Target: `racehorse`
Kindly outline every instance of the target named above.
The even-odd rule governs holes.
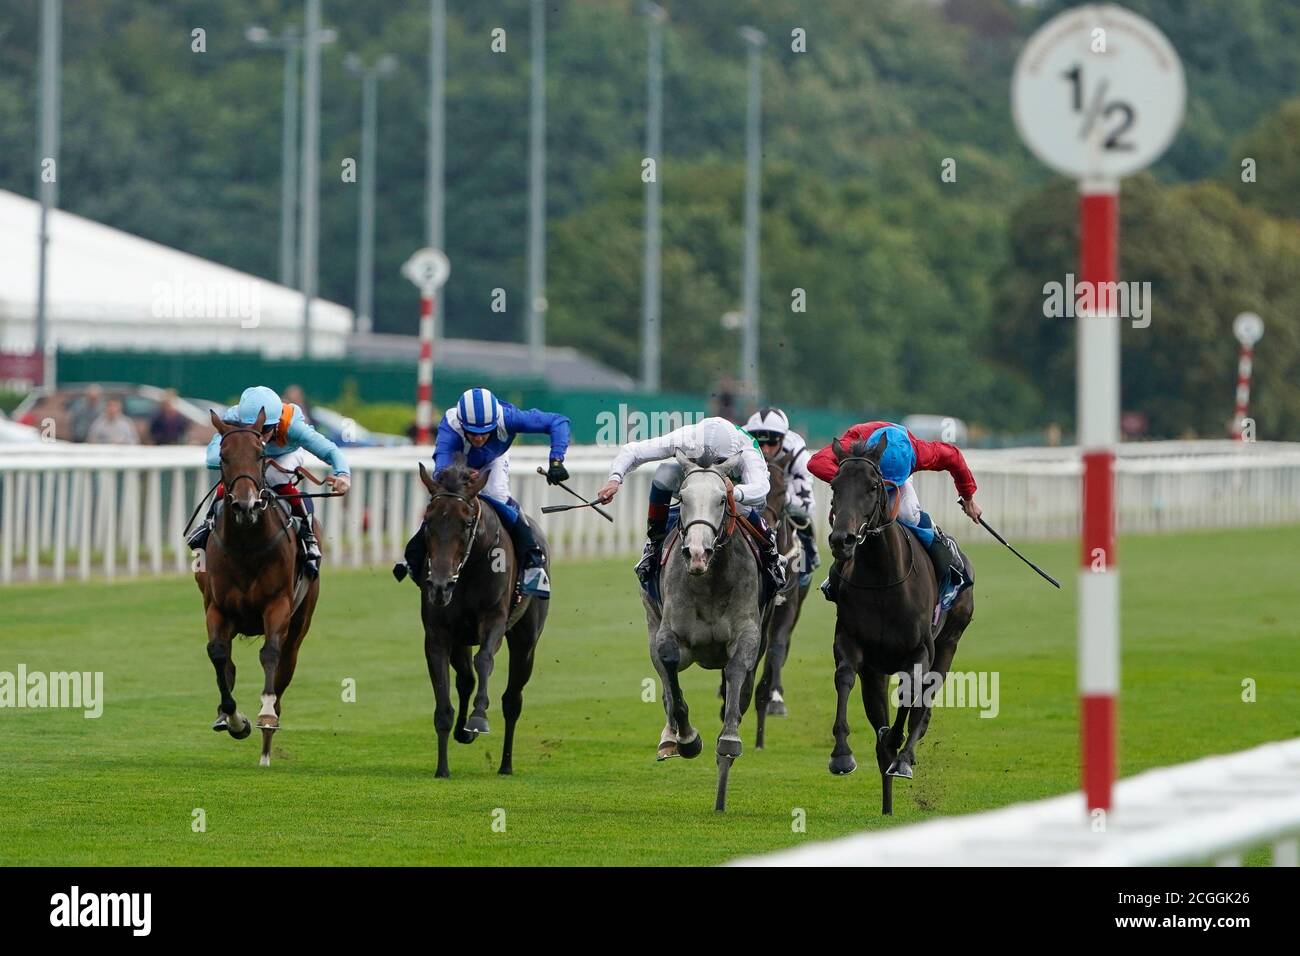
[[[793,630],[796,625],[810,584],[799,585],[804,550],[795,533],[794,522],[787,509],[787,486],[786,471],[789,455],[784,452],[768,462],[770,486],[763,513],[764,517],[776,533],[779,551],[786,556],[789,569],[786,586],[778,596],[767,626],[767,644],[763,672],[755,689],[756,747],[761,750],[765,745],[765,724],[767,716],[785,716],[787,712],[783,701],[782,668],[787,657]]]
[[[701,753],[702,743],[698,730],[690,725],[688,707],[678,679],[679,672],[695,662],[705,669],[722,669],[725,690],[721,731],[716,743],[718,781],[715,811],[725,810],[727,780],[731,764],[743,752],[738,726],[752,694],[756,665],[763,652],[764,634],[759,603],[761,570],[758,557],[744,541],[745,519],[738,514],[729,475],[739,463],[740,455],[715,463],[711,454],[695,463],[679,451],[675,457],[684,470],[680,489],[679,548],[668,547],[661,580],[662,610],[644,593],[651,660],[661,679],[667,721],[662,733],[656,759],[663,760],[673,756],[693,758]]]
[[[455,669],[459,706],[454,723],[454,737],[458,743],[468,744],[487,731],[487,682],[503,638],[509,647],[509,673],[502,703],[506,724],[499,774],[511,774],[514,733],[522,708],[522,690],[531,676],[537,644],[546,621],[549,601],[527,596],[516,602],[517,560],[514,547],[495,510],[478,496],[490,475],[486,469],[476,474],[459,461],[432,478],[422,462],[419,467],[421,479],[431,496],[423,524],[427,557],[421,586],[421,614],[425,635],[425,655],[435,697],[434,721],[438,745],[437,777],[448,777],[448,734],[453,732],[453,713],[449,682],[449,665]],[[473,714],[467,719],[468,704],[478,673],[479,688]],[[537,542],[548,552],[543,533],[534,525]]]
[[[262,731],[261,766],[269,766],[272,737],[279,728],[282,698],[293,677],[300,644],[308,631],[319,593],[319,579],[294,574],[299,541],[291,521],[265,480],[264,411],[251,426],[226,423],[213,411],[211,419],[220,436],[220,467],[224,495],[195,578],[204,600],[208,638],[207,651],[215,670],[220,699],[214,731],[226,730],[235,740],[249,737],[252,727],[233,697],[236,669],[230,652],[234,635],[266,636],[259,656],[265,675],[256,727]]]
[[[849,774],[857,767],[848,740],[847,706],[856,675],[862,679],[862,696],[866,715],[876,733],[876,754],[882,781],[882,814],[892,814],[892,778],[912,778],[916,747],[927,730],[931,715],[930,699],[917,687],[900,697],[894,723],[889,725],[888,675],[901,672],[914,684],[916,674],[925,674],[924,685],[927,695],[946,678],[960,638],[974,616],[973,592],[967,588],[935,625],[933,614],[939,594],[933,566],[914,534],[897,523],[898,497],[879,469],[884,442],[868,449],[865,442],[855,442],[847,453],[837,440],[831,444],[840,469],[832,482],[831,551],[841,562],[834,647],[837,711],[833,729],[835,744],[828,767],[833,774]],[[974,579],[969,560],[962,554],[968,577]],[[904,721],[908,727],[904,747]]]

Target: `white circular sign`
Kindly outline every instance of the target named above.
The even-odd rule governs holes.
[[[1262,338],[1264,330],[1263,320],[1256,314],[1248,312],[1237,316],[1233,324],[1233,333],[1240,343],[1248,347],[1252,346]]]
[[[1072,8],[1053,18],[1033,34],[1017,60],[1011,87],[1013,119],[1022,138],[1038,159],[1059,172],[1080,179],[1108,182],[1141,170],[1158,158],[1172,141],[1182,121],[1185,99],[1185,80],[1179,56],[1162,32],[1145,18],[1112,4],[1092,4]]]
[[[446,281],[450,273],[450,264],[444,253],[434,248],[428,247],[419,250],[412,255],[402,267],[401,273],[423,291],[439,289]]]

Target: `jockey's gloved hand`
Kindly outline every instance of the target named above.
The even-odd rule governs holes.
[[[560,459],[552,459],[546,477],[548,484],[555,485],[565,481],[570,477],[569,473]]]

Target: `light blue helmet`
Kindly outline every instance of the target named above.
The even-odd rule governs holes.
[[[899,425],[889,425],[878,429],[870,436],[867,444],[868,448],[873,448],[880,443],[886,443],[880,458],[880,467],[883,477],[896,484],[901,484],[909,478],[915,469],[915,453],[907,431]]]
[[[490,390],[483,388],[471,388],[463,393],[457,404],[457,412],[460,423],[465,432],[476,434],[486,434],[496,430],[500,411],[500,404]]]
[[[255,423],[260,412],[265,411],[264,427],[279,423],[283,407],[282,400],[274,390],[265,386],[254,386],[243,390],[237,408],[237,416],[240,423],[251,426]]]

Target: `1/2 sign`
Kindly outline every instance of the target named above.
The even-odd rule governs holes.
[[[1181,124],[1185,99],[1185,81],[1179,57],[1163,33],[1150,22],[1122,8],[1110,4],[1075,7],[1050,20],[1033,35],[1018,58],[1012,84],[1012,111],[1019,133],[1038,158],[1057,171],[1084,181],[1113,181],[1146,167],[1163,153]]]

